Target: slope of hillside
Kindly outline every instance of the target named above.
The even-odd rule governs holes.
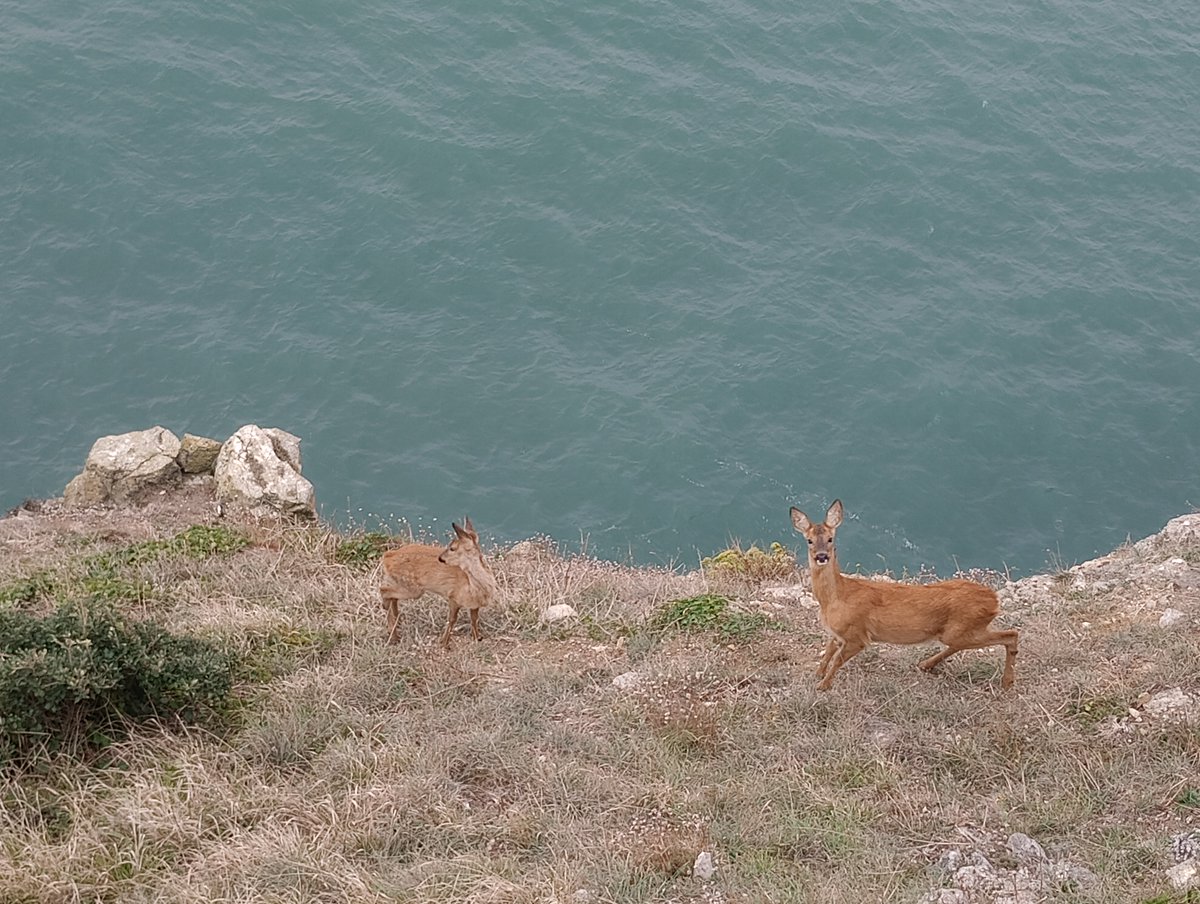
[[[143,726],[99,753],[8,766],[0,778],[0,901],[435,902],[600,904],[604,902],[1186,902],[1200,862],[1200,516],[1176,519],[1159,534],[1061,572],[998,585],[1005,610],[998,622],[1023,632],[1015,688],[999,693],[1000,649],[958,654],[931,677],[915,669],[928,647],[873,647],[845,667],[829,693],[816,692],[812,672],[823,640],[802,572],[763,581],[730,569],[678,571],[627,567],[531,541],[492,551],[501,599],[483,615],[485,640],[474,644],[460,628],[449,653],[436,647],[447,606],[427,596],[402,612],[400,644],[385,646],[375,570],[378,539],[321,525],[223,521],[200,486],[138,508],[68,511],[56,501],[29,504],[0,521],[0,597],[35,612],[96,590],[82,580],[90,557],[167,538],[194,524],[220,524],[250,541],[244,549],[198,559],[171,553],[127,557],[112,594],[128,614],[217,640],[245,661],[236,717],[199,727]],[[544,610],[565,602],[578,616],[547,625]]]

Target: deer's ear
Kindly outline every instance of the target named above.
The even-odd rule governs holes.
[[[477,536],[476,532],[470,519],[468,515],[464,519],[464,530],[472,535]]]
[[[791,515],[791,519],[795,530],[802,533],[807,532],[812,526],[810,520],[802,511],[795,507],[791,507],[790,511]]]
[[[467,533],[456,523],[452,522],[452,527],[458,537],[466,537]]]
[[[835,500],[830,507],[826,515],[826,526],[833,528],[837,528],[842,522],[844,514],[843,506],[840,500]]]

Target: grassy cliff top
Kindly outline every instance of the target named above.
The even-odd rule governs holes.
[[[142,725],[98,753],[62,753],[0,772],[0,901],[349,902],[411,901],[534,904],[604,902],[1186,902],[1184,868],[1200,852],[1200,518],[1175,520],[1162,533],[1091,562],[1014,583],[996,580],[1005,612],[996,622],[1022,631],[1015,688],[999,693],[1000,649],[960,653],[930,677],[915,668],[934,645],[873,647],[843,668],[829,693],[815,692],[813,672],[823,641],[814,603],[786,548],[725,553],[689,573],[600,561],[536,540],[488,551],[500,584],[499,600],[482,614],[485,640],[474,644],[460,627],[449,653],[436,647],[448,606],[429,595],[402,610],[398,645],[384,645],[376,562],[385,540],[365,533],[340,534],[327,525],[233,522],[220,518],[203,489],[192,488],[136,509],[67,511],[56,500],[28,505],[0,521],[0,604],[37,613],[65,598],[102,595],[131,616],[216,641],[241,657],[237,713],[202,727]],[[579,616],[547,625],[544,610],[564,602]]]

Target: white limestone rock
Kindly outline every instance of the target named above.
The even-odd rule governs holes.
[[[232,435],[222,446],[214,467],[217,501],[227,507],[257,516],[283,514],[306,518],[316,518],[315,494],[312,484],[300,475],[299,438],[278,429],[263,429],[256,425],[245,425]]]
[[[629,671],[616,676],[612,680],[612,685],[619,690],[629,692],[633,691],[640,687],[643,681],[642,676],[635,671]]]
[[[1185,860],[1173,866],[1166,871],[1166,876],[1172,887],[1178,891],[1183,892],[1200,885],[1200,864],[1194,860]]]
[[[1160,617],[1158,623],[1160,627],[1165,629],[1174,628],[1179,626],[1186,622],[1186,614],[1181,610],[1174,608],[1166,608]]]
[[[546,624],[553,624],[566,622],[577,617],[577,611],[571,606],[567,604],[556,604],[548,607],[542,612],[541,621]]]
[[[93,445],[85,463],[84,471],[69,483],[64,492],[64,503],[71,507],[84,507],[107,502],[123,503],[143,501],[149,494],[177,484],[182,476],[177,459],[181,441],[170,431],[160,426],[145,430],[101,437]]]
[[[1158,692],[1150,697],[1143,706],[1143,711],[1152,718],[1162,721],[1186,722],[1195,717],[1198,708],[1196,699],[1180,687],[1175,687]]]

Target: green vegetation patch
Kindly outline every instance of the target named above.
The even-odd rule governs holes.
[[[186,529],[167,542],[170,552],[180,553],[192,558],[201,559],[218,555],[228,555],[241,550],[249,545],[249,539],[239,532],[222,525],[211,526],[196,525]]]
[[[168,555],[181,555],[198,560],[217,555],[227,555],[245,548],[250,543],[245,536],[224,526],[211,526],[195,525],[168,539],[145,541],[115,550],[88,557],[84,562],[90,574],[110,573],[148,563]]]
[[[0,589],[0,607],[23,606],[29,606],[52,595],[55,589],[55,582],[50,573],[45,571],[40,571],[28,577],[14,582]]]
[[[129,724],[150,719],[198,722],[226,707],[232,690],[233,656],[209,642],[194,636],[173,634],[155,623],[130,621],[100,599],[63,604],[45,617],[15,610],[0,611],[0,761],[22,757],[40,749],[101,747],[124,733]]]
[[[730,599],[720,594],[703,594],[697,596],[674,600],[665,604],[653,619],[654,626],[663,630],[679,630],[691,632],[713,631],[721,641],[747,641],[764,628],[774,627],[775,623],[764,614],[743,611],[732,608]]]
[[[339,542],[334,552],[334,562],[356,569],[366,571],[373,567],[387,548],[390,541],[388,535],[378,532],[369,532],[360,536],[350,538]]]
[[[1200,904],[1200,888],[1193,888],[1186,891],[1156,895],[1153,897],[1144,899],[1142,904]]]
[[[1200,809],[1200,788],[1194,787],[1188,787],[1176,797],[1176,803],[1181,807],[1188,809]]]
[[[30,606],[43,599],[95,598],[109,601],[128,600],[143,601],[153,592],[152,584],[134,571],[140,567],[169,556],[180,556],[196,560],[231,554],[248,546],[250,542],[244,535],[227,527],[198,525],[191,527],[168,539],[146,541],[88,556],[82,560],[82,575],[76,569],[73,575],[43,571],[0,589],[0,606]]]

